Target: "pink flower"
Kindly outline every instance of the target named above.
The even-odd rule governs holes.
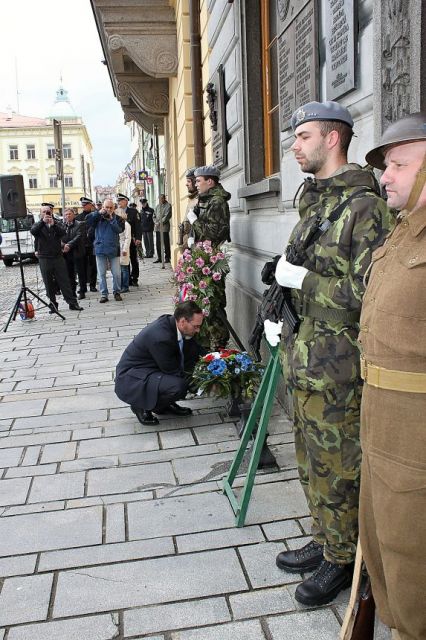
[[[187,283],[187,285],[186,286],[188,290],[192,290],[194,287],[193,283]]]
[[[214,255],[213,254],[210,258],[210,262],[213,264],[214,264],[218,261],[218,257]]]
[[[184,256],[184,258],[185,262],[190,262],[192,261],[192,257],[190,253]]]
[[[198,285],[201,290],[206,289],[207,287],[207,283],[203,280],[201,280]]]
[[[182,257],[180,257],[177,264],[179,265],[177,266],[182,266],[184,262]]]
[[[217,254],[217,258],[219,259],[223,259],[225,258],[225,254],[222,252],[218,252]]]
[[[173,301],[176,305],[177,304],[181,301],[180,300],[179,296],[173,296]]]
[[[191,294],[190,296],[189,294],[189,299],[190,301],[194,301],[194,303],[197,299],[197,296],[193,294]]]
[[[210,302],[208,297],[204,297],[202,300],[202,303],[205,305],[209,304]]]
[[[197,242],[195,246],[198,248],[202,248],[203,246],[203,242]]]
[[[205,275],[210,275],[211,271],[209,267],[207,266],[205,266],[204,268],[203,266],[202,273]]]
[[[186,256],[191,255],[191,251],[189,249],[185,249],[185,251],[183,253],[183,257],[186,258]]]
[[[202,267],[205,265],[205,260],[204,262],[203,258],[199,257],[195,262],[196,265],[201,268]]]
[[[215,282],[216,280],[216,282],[221,280],[222,276],[220,273],[213,273],[212,277]]]
[[[207,309],[203,309],[203,315],[206,317],[208,317],[210,313],[211,312]]]
[[[184,282],[185,280],[185,274],[182,272],[178,274],[177,278],[178,282]]]
[[[192,266],[188,266],[186,270],[187,275],[188,274],[190,274],[194,273],[194,268]]]
[[[211,253],[212,255],[212,251],[213,251],[211,247],[206,247],[204,250],[206,254],[210,255]]]

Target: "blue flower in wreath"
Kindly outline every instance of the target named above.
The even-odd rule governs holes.
[[[218,376],[222,375],[227,368],[226,364],[223,360],[219,359],[214,359],[207,367],[207,368],[214,376]]]
[[[252,360],[247,354],[243,353],[241,354],[237,354],[235,358],[240,365],[242,371],[248,371],[251,369],[252,361]]]

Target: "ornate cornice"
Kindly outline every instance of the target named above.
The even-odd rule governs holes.
[[[119,99],[123,105],[129,105],[132,100],[137,107],[146,114],[150,116],[164,116],[168,115],[169,109],[168,84],[168,80],[136,79],[124,79],[118,78],[117,91]]]
[[[177,42],[176,35],[145,35],[141,36],[112,34],[108,39],[108,46],[111,52],[115,53],[120,51],[124,54],[127,54],[144,73],[155,78],[163,78],[176,75],[178,63],[177,52]]]
[[[158,135],[164,135],[164,118],[158,118],[152,117],[146,114],[141,112],[138,108],[130,107],[123,106],[124,118],[126,123],[132,121],[137,122],[145,131],[152,132],[155,124],[158,128]]]

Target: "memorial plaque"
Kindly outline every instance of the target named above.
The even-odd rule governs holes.
[[[327,100],[335,100],[355,88],[355,10],[353,0],[326,0],[325,7],[326,83],[326,92]]]
[[[317,4],[316,0],[311,0],[303,3],[303,8],[281,34],[278,39],[279,75],[280,107],[280,122],[282,131],[289,129],[291,116],[298,107],[308,102],[318,99],[318,55]]]
[[[219,168],[226,166],[227,162],[227,141],[226,118],[225,97],[224,74],[222,65],[220,65],[212,77],[207,86],[207,102],[209,106],[209,115],[212,132],[212,146],[213,164]]]
[[[279,33],[286,29],[299,13],[303,8],[310,0],[277,0],[277,9],[280,27],[279,28]]]

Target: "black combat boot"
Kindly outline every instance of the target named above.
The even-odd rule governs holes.
[[[314,540],[312,540],[300,549],[282,552],[276,557],[276,563],[279,568],[291,573],[294,573],[306,571],[311,571],[318,568],[323,560],[323,546]]]
[[[342,590],[350,586],[352,582],[353,570],[353,563],[344,565],[332,563],[324,559],[316,571],[299,585],[295,592],[295,597],[297,601],[305,605],[314,606],[323,605],[332,601],[338,594]]]

